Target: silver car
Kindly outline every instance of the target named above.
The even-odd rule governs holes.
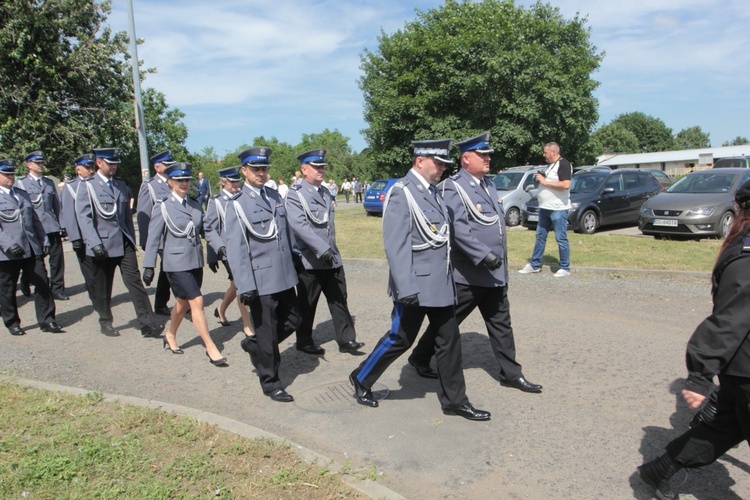
[[[502,202],[505,214],[506,225],[510,227],[519,225],[521,221],[521,208],[533,195],[539,184],[534,178],[534,174],[544,170],[547,166],[521,166],[507,169],[495,175],[493,181],[497,189],[499,198]]]
[[[666,236],[712,236],[725,237],[737,211],[737,207],[734,200],[736,191],[745,183],[750,181],[750,173],[748,169],[736,168],[719,168],[692,172],[679,180],[665,191],[651,198],[642,206],[639,216],[639,228],[643,234],[652,235],[658,238]]]

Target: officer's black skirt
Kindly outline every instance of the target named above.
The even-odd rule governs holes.
[[[166,273],[172,292],[176,298],[187,300],[193,299],[201,295],[201,288],[203,276],[203,269],[199,268],[188,271],[170,272]]]

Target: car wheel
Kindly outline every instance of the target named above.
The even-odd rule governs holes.
[[[733,221],[734,217],[732,213],[728,211],[728,212],[724,213],[721,218],[718,227],[719,238],[725,238],[728,233]]]
[[[591,210],[586,210],[583,214],[580,219],[578,227],[578,232],[586,234],[594,234],[597,228],[597,217],[595,212]]]
[[[521,217],[519,209],[515,207],[511,207],[507,212],[505,217],[507,226],[512,227],[519,225],[521,221]]]

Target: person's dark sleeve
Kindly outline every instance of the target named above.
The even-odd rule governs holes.
[[[559,163],[558,170],[558,178],[560,181],[571,180],[572,178],[573,170],[571,165],[567,159],[561,158]]]

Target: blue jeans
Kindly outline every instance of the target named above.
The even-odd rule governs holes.
[[[533,268],[538,269],[541,267],[548,234],[550,230],[554,231],[559,250],[559,269],[570,271],[570,249],[567,237],[567,222],[568,210],[556,210],[540,209],[539,214],[539,219],[536,231],[536,240],[530,263]]]

